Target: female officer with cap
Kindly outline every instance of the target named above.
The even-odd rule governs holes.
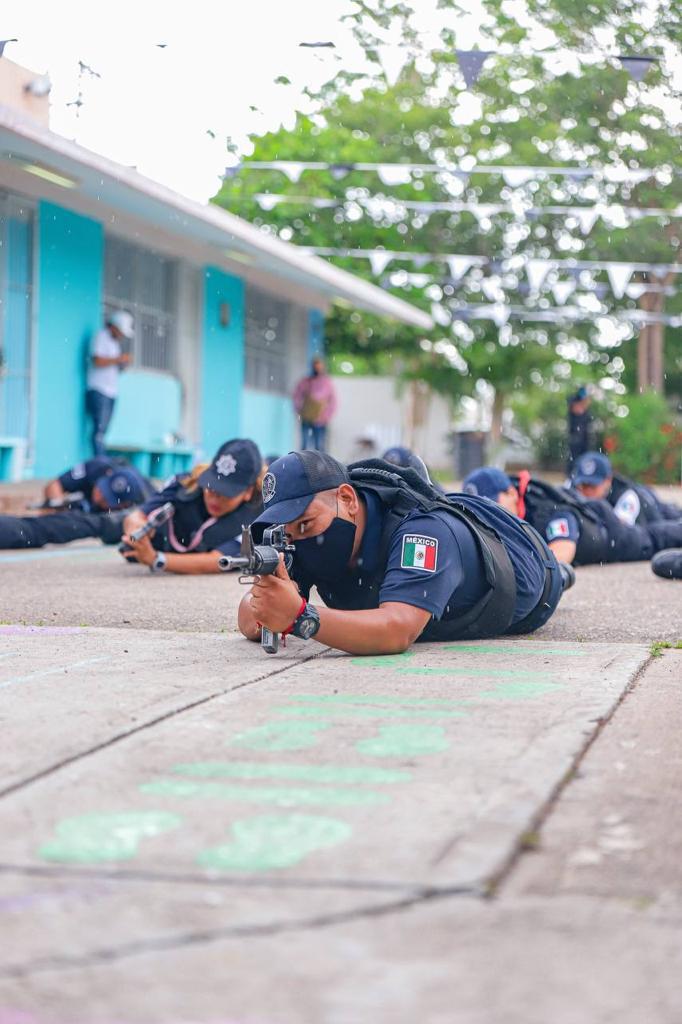
[[[126,518],[124,542],[133,550],[124,552],[125,559],[146,565],[154,572],[166,571],[183,574],[203,574],[220,572],[218,561],[224,555],[235,555],[239,553],[241,530],[255,519],[262,509],[259,487],[264,468],[260,451],[253,441],[245,439],[235,439],[222,445],[209,466],[198,475],[173,479],[164,490]],[[174,507],[174,514],[168,523],[138,541],[134,541],[130,535],[146,522],[150,512],[169,501]]]
[[[353,654],[388,654],[401,652],[416,640],[455,640],[534,631],[547,621],[556,607],[565,584],[558,563],[535,531],[490,502],[460,494],[442,496],[414,471],[370,460],[347,468],[325,453],[305,451],[287,455],[272,464],[263,481],[264,510],[258,524],[286,523],[287,536],[295,544],[291,579],[282,563],[275,575],[259,577],[239,607],[239,628],[248,639],[258,640],[261,624],[274,632],[291,633],[305,639],[315,636],[322,643]],[[314,607],[308,600],[313,584],[328,607]]]

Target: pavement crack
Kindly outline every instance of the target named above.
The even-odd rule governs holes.
[[[42,957],[25,964],[8,965],[0,968],[0,978],[25,978],[52,971],[56,972],[107,965],[140,955],[160,953],[196,946],[200,946],[231,938],[254,938],[298,932],[319,930],[360,920],[377,918],[406,911],[420,905],[448,898],[480,895],[474,891],[455,887],[436,891],[426,890],[386,904],[364,905],[340,912],[290,920],[185,932],[127,943],[116,947],[109,947],[74,956],[60,955]]]
[[[589,751],[618,710],[640,681],[653,659],[650,654],[633,674],[621,693],[608,712],[593,721],[595,727],[587,736],[584,743],[574,756],[570,766],[535,813],[531,816],[526,827],[518,837],[513,848],[504,862],[493,876],[489,879],[487,887],[487,897],[492,898],[496,897],[523,855],[529,852],[529,847],[525,840],[527,836],[540,832],[545,823],[556,807],[565,789],[574,778]]]
[[[121,731],[99,743],[68,756],[55,763],[0,790],[0,799],[21,791],[31,785],[44,779],[69,766],[169,720],[224,696],[284,673],[300,664],[322,657],[329,649],[325,648],[306,657],[302,657],[295,663],[288,663],[280,668],[275,668],[245,682],[230,686],[165,712],[136,726]]]

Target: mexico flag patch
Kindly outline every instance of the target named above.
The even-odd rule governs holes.
[[[401,567],[419,569],[434,572],[437,566],[438,541],[434,538],[417,535],[405,535],[403,539],[401,563]]]

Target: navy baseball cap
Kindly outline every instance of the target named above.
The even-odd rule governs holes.
[[[147,498],[147,489],[144,481],[136,471],[129,467],[116,469],[112,472],[99,478],[94,484],[101,493],[109,509],[114,509],[125,506],[141,504]]]
[[[262,469],[262,457],[256,444],[248,439],[233,439],[222,445],[216,453],[210,465],[198,478],[197,483],[199,487],[206,488],[224,497],[235,497],[255,484]]]
[[[571,479],[573,484],[599,484],[612,477],[612,467],[607,456],[598,452],[586,452],[577,459],[573,468]]]
[[[509,476],[501,470],[491,467],[483,467],[470,472],[463,482],[462,491],[465,493],[482,496],[496,501],[500,493],[507,491],[513,484]]]
[[[313,449],[297,452],[292,452],[273,461],[263,480],[262,491],[264,510],[255,522],[267,524],[282,524],[291,522],[301,516],[317,493],[335,488],[350,481],[346,467],[330,455]]]
[[[397,466],[404,468],[410,468],[416,471],[423,479],[429,483],[431,482],[427,468],[421,457],[404,446],[394,446],[387,449],[382,456],[383,460]]]

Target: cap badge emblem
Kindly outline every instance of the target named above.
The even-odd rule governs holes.
[[[275,494],[276,486],[276,477],[271,473],[267,473],[263,479],[262,490],[262,495],[264,503],[271,501]]]
[[[234,473],[238,467],[235,458],[230,454],[226,454],[220,456],[217,460],[215,466],[217,473],[222,476],[228,476]]]

